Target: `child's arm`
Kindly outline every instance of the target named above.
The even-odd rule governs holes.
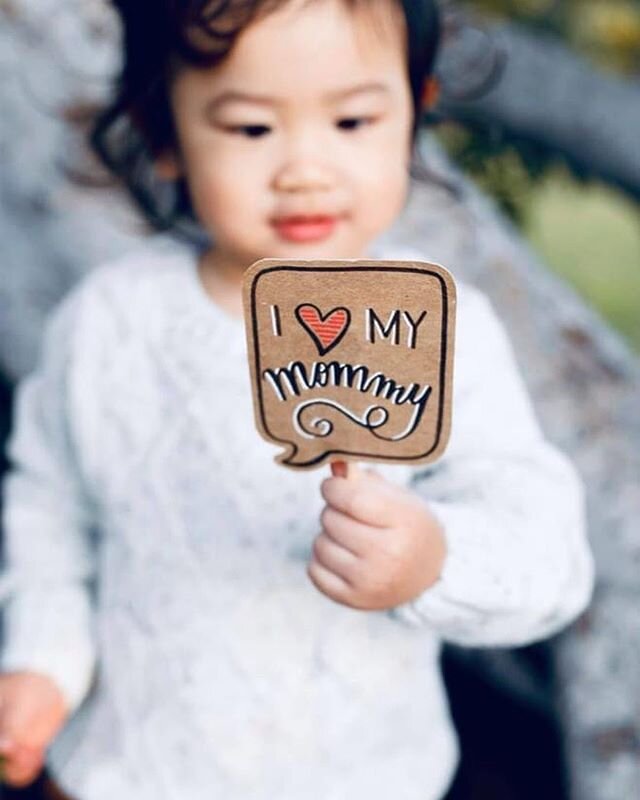
[[[80,389],[73,369],[76,345],[82,335],[80,323],[82,296],[75,292],[57,311],[47,327],[42,356],[37,370],[19,386],[16,399],[14,427],[8,450],[11,468],[3,487],[4,584],[7,590],[4,610],[4,639],[1,657],[1,670],[6,673],[30,672],[46,676],[61,692],[68,710],[76,709],[88,690],[94,667],[91,600],[88,583],[93,571],[93,554],[89,539],[90,505],[80,474],[74,449],[73,416],[70,412],[72,395]]]
[[[395,607],[395,613],[413,623],[430,625],[448,640],[469,645],[517,645],[550,635],[574,618],[588,604],[593,582],[593,564],[586,540],[582,488],[570,463],[542,438],[505,336],[486,300],[472,291],[461,304],[458,327],[453,425],[450,446],[440,463],[415,481],[413,495],[390,486],[376,490],[370,479],[348,481],[333,477],[322,488],[328,506],[324,513],[325,529],[315,547],[309,574],[321,590],[346,604],[364,608]],[[352,586],[380,586],[381,569],[394,570],[397,580],[372,601]],[[357,552],[358,560],[344,554]]]

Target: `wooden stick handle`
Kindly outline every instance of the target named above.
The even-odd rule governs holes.
[[[348,479],[355,479],[358,471],[356,464],[348,461],[337,460],[331,462],[331,469],[333,477],[340,477]]]

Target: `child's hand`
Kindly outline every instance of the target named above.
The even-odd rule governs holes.
[[[20,787],[30,784],[37,776],[43,767],[47,748],[63,725],[68,715],[68,711],[63,695],[51,679],[38,673],[25,671],[0,674],[0,778],[9,785]]]
[[[313,553],[307,571],[315,587],[335,601],[357,609],[370,610],[388,609],[412,600],[433,584],[440,575],[446,553],[444,536],[441,528],[424,501],[412,492],[389,483],[375,474],[359,472],[348,478],[335,476],[343,469],[334,467],[333,476],[323,482],[321,491],[326,504],[321,516],[322,531],[314,542]]]

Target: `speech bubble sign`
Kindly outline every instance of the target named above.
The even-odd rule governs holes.
[[[256,425],[265,440],[287,447],[275,459],[285,466],[298,469],[316,468],[331,460],[426,463],[439,458],[446,446],[450,433],[456,292],[453,276],[441,266],[425,262],[357,260],[340,261],[263,259],[252,265],[244,276],[243,300]]]

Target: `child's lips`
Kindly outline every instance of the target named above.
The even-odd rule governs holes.
[[[273,219],[272,224],[279,236],[283,239],[290,242],[306,242],[319,241],[329,238],[334,231],[341,217],[337,215],[319,214],[315,215],[295,215]]]

